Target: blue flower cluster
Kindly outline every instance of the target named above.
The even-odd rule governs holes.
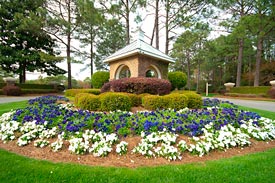
[[[116,133],[121,136],[140,134],[143,130],[147,134],[165,129],[170,132],[189,135],[190,136],[197,136],[202,134],[202,129],[211,122],[214,124],[215,130],[220,130],[222,126],[230,124],[237,128],[242,124],[242,120],[254,119],[257,126],[257,119],[261,117],[256,113],[239,110],[234,104],[223,102],[216,100],[205,99],[204,105],[212,106],[211,109],[203,108],[205,109],[187,110],[180,111],[172,110],[162,110],[143,112],[139,112],[134,114],[126,112],[99,113],[80,110],[70,110],[61,107],[55,102],[59,100],[68,101],[67,98],[55,96],[44,96],[29,101],[29,106],[23,109],[17,109],[13,116],[13,120],[24,123],[35,120],[37,124],[44,124],[48,129],[58,126],[61,134],[61,132],[65,132],[65,134],[77,132],[82,132],[86,129],[92,129],[97,132]],[[221,106],[226,104],[226,107],[213,107],[214,106]]]

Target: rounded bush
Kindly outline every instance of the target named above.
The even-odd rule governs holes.
[[[202,97],[200,95],[193,93],[187,93],[183,95],[187,96],[188,100],[188,104],[187,107],[193,109],[197,109],[202,107]]]
[[[132,106],[135,106],[136,107],[141,105],[142,104],[142,100],[141,96],[140,96],[136,94],[129,93],[125,93],[128,97],[129,95],[129,97],[131,101]]]
[[[186,96],[183,94],[178,94],[174,93],[176,94],[171,94],[163,96],[166,101],[167,99],[168,105],[167,107],[173,109],[178,110],[186,108],[188,105],[188,100],[187,96]]]
[[[99,110],[101,105],[100,101],[99,96],[91,94],[84,94],[86,95],[81,94],[78,99],[78,105],[81,109],[93,111],[97,111]]]
[[[79,98],[81,98],[83,96],[87,96],[90,94],[86,93],[78,93],[80,94],[76,94],[74,98],[74,103],[76,107],[80,107],[78,101],[79,103]]]
[[[119,93],[107,92],[109,93],[105,93],[101,95],[100,94],[101,110],[106,111],[114,111],[119,110],[126,111],[130,111],[131,107],[132,107],[131,104],[132,104],[129,96],[125,95],[126,94]]]
[[[21,91],[20,87],[12,85],[8,85],[10,86],[6,86],[2,88],[3,92],[4,95],[11,96],[20,96],[22,92]]]
[[[109,76],[110,78],[109,72],[103,71],[99,71],[95,73],[92,76],[91,81],[93,88],[97,88],[97,89],[101,88],[104,84],[105,83],[109,81]]]
[[[145,109],[152,110],[162,109],[166,109],[168,105],[168,100],[165,100],[165,97],[154,95],[147,95],[149,96],[144,96],[142,99],[142,105],[143,105]]]
[[[106,92],[110,91],[119,92],[123,92],[139,94],[146,93],[162,95],[169,94],[171,90],[171,83],[167,80],[155,78],[135,77],[131,78],[123,78],[118,80],[114,80],[104,84],[104,85],[101,90],[101,92]]]
[[[171,82],[172,86],[173,91],[174,89],[178,89],[182,88],[186,85],[187,81],[187,77],[185,73],[178,71],[174,72],[169,72],[168,75],[168,80]]]

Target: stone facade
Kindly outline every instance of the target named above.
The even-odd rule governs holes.
[[[146,77],[147,70],[148,71],[154,71],[155,75],[155,77],[162,79],[167,79],[168,69],[169,62],[164,62],[166,61],[156,59],[145,55],[140,54],[136,54],[136,55],[131,56],[114,61],[110,62],[109,61],[110,69],[110,80],[119,79],[120,75],[120,72],[125,68],[129,69],[130,73],[129,77]]]

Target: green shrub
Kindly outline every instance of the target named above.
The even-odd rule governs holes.
[[[99,95],[100,94],[100,90],[98,89],[69,89],[65,91],[65,96],[68,97],[75,97],[77,94],[82,93],[88,93],[96,95]]]
[[[202,97],[200,95],[192,93],[187,93],[183,95],[187,96],[188,100],[188,104],[187,107],[192,109],[196,109],[201,108],[202,104]]]
[[[0,89],[0,95],[4,95],[3,91],[4,90]]]
[[[80,94],[80,95],[77,100],[77,104],[80,108],[84,110],[97,111],[99,110],[101,105],[100,100],[98,95],[88,94]]]
[[[87,96],[91,94],[85,93],[79,93],[75,95],[74,100],[74,104],[76,107],[80,107],[79,104],[79,98],[83,96]]]
[[[145,109],[152,110],[162,109],[166,109],[168,105],[168,100],[165,100],[165,98],[161,96],[153,95],[147,95],[149,96],[144,96],[142,99],[142,105],[143,105]]]
[[[264,94],[262,93],[266,94],[271,87],[272,86],[260,86],[256,87],[250,86],[244,86],[240,87],[234,87],[230,89],[230,93],[234,93],[247,94]]]
[[[54,85],[42,84],[30,84],[20,83],[16,83],[16,86],[20,87],[22,89],[54,89]]]
[[[109,93],[105,93],[101,95],[100,94],[101,110],[106,111],[114,111],[119,110],[126,111],[130,111],[131,107],[131,102],[130,97],[124,94],[120,93],[119,93],[107,92]]]
[[[0,83],[0,89],[2,89],[5,85],[6,87],[6,83]]]
[[[176,94],[171,94],[163,96],[164,100],[167,100],[168,104],[168,106],[166,107],[177,110],[186,108],[188,104],[188,98],[183,94],[178,94],[174,93]]]
[[[21,89],[22,94],[43,94],[52,93],[56,93],[57,91],[58,90],[50,89]]]
[[[20,87],[12,85],[7,86],[3,87],[3,90],[2,88],[4,95],[11,96],[20,96],[22,92],[21,91]]]
[[[185,74],[182,72],[176,71],[178,72],[169,72],[168,75],[168,80],[171,82],[173,91],[174,89],[178,89],[182,88],[186,85],[187,81],[187,77],[186,74]]]
[[[141,105],[142,103],[142,97],[136,94],[128,93],[123,93],[126,94],[128,97],[129,95],[129,97],[131,101],[132,106],[135,106],[136,107]]]
[[[92,76],[91,80],[93,88],[97,88],[97,89],[101,88],[104,84],[105,82],[106,84],[109,80],[109,76],[110,78],[109,72],[103,71],[99,71],[95,73]]]

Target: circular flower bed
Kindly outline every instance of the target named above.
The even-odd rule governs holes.
[[[227,102],[222,102],[216,99],[204,99],[204,108],[193,110],[186,108],[178,111],[174,110],[142,111],[135,113],[119,111],[105,113],[103,112],[93,112],[76,109],[73,104],[67,103],[68,99],[56,96],[44,96],[29,101],[29,105],[25,108],[12,111],[3,114],[0,118],[0,139],[4,142],[17,140],[17,146],[25,146],[31,144],[38,148],[43,148],[49,145],[54,153],[66,147],[64,144],[68,144],[68,151],[74,154],[91,154],[96,157],[108,156],[110,152],[115,151],[120,157],[128,153],[139,154],[148,157],[162,157],[170,160],[181,160],[183,153],[188,152],[200,156],[207,154],[214,150],[225,150],[232,147],[242,147],[251,145],[251,139],[266,141],[271,140],[275,138],[275,121],[261,117],[256,113],[239,110],[234,104]],[[127,136],[140,136],[141,140],[134,148],[128,149],[128,142],[123,140]],[[188,136],[187,140],[182,140],[179,136]]]

